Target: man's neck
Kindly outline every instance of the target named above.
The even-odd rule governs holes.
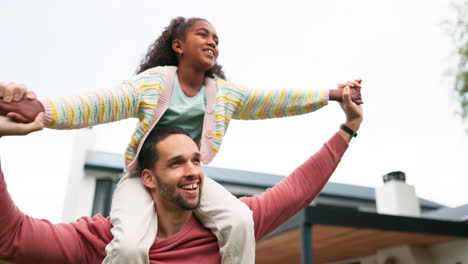
[[[184,210],[180,209],[178,210],[173,208],[169,209],[162,206],[156,206],[156,210],[158,214],[158,230],[156,240],[163,240],[181,231],[190,220],[194,212],[190,210]]]
[[[192,67],[183,67],[183,66],[178,68],[177,74],[179,82],[180,85],[185,95],[189,97],[192,97],[198,94],[203,84],[205,77],[205,73],[197,70]]]

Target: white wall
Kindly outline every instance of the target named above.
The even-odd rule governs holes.
[[[445,243],[438,244],[430,247],[429,249],[432,255],[434,260],[434,264],[468,264],[468,238],[463,240],[459,240]]]
[[[73,221],[82,216],[90,216],[94,197],[95,177],[85,177],[84,168],[86,153],[94,144],[95,136],[91,129],[82,129],[70,131],[61,131],[44,129],[45,130],[22,137],[5,137],[0,139],[0,154],[3,170],[9,191],[16,205],[25,213],[34,217],[48,219],[54,223]]]
[[[367,257],[352,259],[342,260],[342,261],[323,263],[326,264],[347,264],[360,261],[360,264],[377,264],[377,257],[375,256],[367,256]]]
[[[402,263],[407,264],[433,264],[429,252],[426,248],[422,247],[412,246],[407,245],[403,245],[397,247],[387,248],[379,250],[376,255],[378,264],[384,264],[387,259],[392,257],[396,259],[398,264]]]
[[[468,239],[458,240],[425,247],[421,246],[412,246],[404,245],[396,247],[382,249],[377,252],[376,255],[360,258],[343,260],[335,262],[330,262],[325,264],[346,264],[359,261],[363,264],[383,264],[388,257],[396,257],[400,264],[468,264]]]
[[[80,129],[74,138],[71,157],[72,163],[68,172],[67,183],[64,187],[66,190],[64,200],[64,205],[62,215],[62,222],[71,222],[83,216],[90,216],[93,203],[96,179],[92,177],[86,177],[84,170],[84,166],[87,152],[95,144],[95,135],[92,129]]]
[[[56,131],[48,129],[22,137],[4,137],[0,139],[0,154],[3,170],[10,194],[18,207],[27,214],[39,218],[44,218],[56,223],[61,220],[66,192],[66,187],[69,177],[69,173],[74,163],[72,156],[74,144],[74,139],[79,130],[73,131]]]

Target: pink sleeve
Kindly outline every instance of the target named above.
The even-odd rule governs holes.
[[[46,220],[41,220],[30,217],[24,214],[17,208],[9,195],[0,164],[0,259],[15,263],[85,263],[85,255],[83,249],[83,245],[75,228],[72,224],[61,224],[55,225]]]
[[[253,212],[256,239],[258,240],[265,236],[298,212],[310,204],[323,188],[341,160],[341,158],[348,146],[347,143],[337,132],[320,150],[299,167],[290,175],[275,186],[256,196],[248,198],[241,198],[241,200],[249,206]]]

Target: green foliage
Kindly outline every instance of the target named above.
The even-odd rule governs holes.
[[[453,5],[456,12],[456,20],[449,22],[449,32],[451,35],[455,44],[457,60],[454,73],[455,74],[454,87],[454,91],[458,101],[459,101],[459,113],[463,119],[468,120],[468,0],[463,0],[465,1]]]

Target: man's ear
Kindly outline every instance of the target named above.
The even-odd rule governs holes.
[[[175,39],[174,41],[173,39],[172,45],[172,49],[173,49],[175,53],[179,55],[183,53],[182,44],[181,40],[177,39]]]
[[[153,190],[157,189],[157,185],[155,176],[152,171],[148,169],[144,169],[141,174],[142,181],[144,185],[144,186],[151,190]]]

